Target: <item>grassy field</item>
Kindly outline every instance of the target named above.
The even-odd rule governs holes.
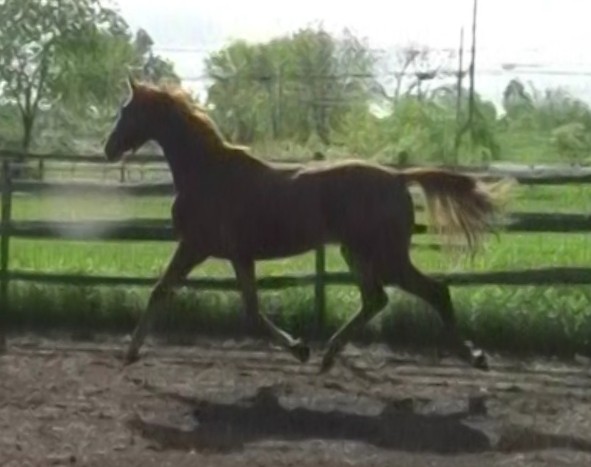
[[[550,353],[591,353],[591,332],[590,293],[586,287],[488,287],[452,288],[462,328],[466,334],[489,348]],[[16,327],[45,329],[48,325],[84,329],[130,330],[144,305],[148,288],[83,288],[15,283],[11,287],[9,321]],[[10,269],[155,277],[160,273],[174,247],[173,242],[145,242],[141,243],[40,241],[13,239],[11,243]],[[472,262],[437,252],[416,248],[412,254],[417,265],[426,272],[447,272],[461,270],[503,270],[547,266],[586,266],[591,264],[591,236],[582,234],[502,234],[499,240],[491,238],[484,252]],[[58,195],[52,196],[15,196],[12,216],[18,220],[64,220],[169,217],[170,198],[126,198],[116,196],[74,199]],[[234,332],[239,323],[235,316],[240,307],[238,294],[183,291],[157,327],[165,333],[175,331],[218,333]],[[430,345],[437,336],[439,325],[435,315],[422,302],[393,290],[390,306],[368,326],[366,337],[380,336],[393,344]],[[518,187],[509,205],[509,211],[566,212],[588,212],[591,207],[591,186],[566,187]],[[296,333],[308,333],[314,321],[312,288],[296,288],[278,292],[262,292],[262,306],[279,324]],[[358,305],[357,291],[351,287],[329,287],[327,333],[334,330]],[[313,272],[314,256],[309,254],[289,259],[263,262],[258,265],[258,275],[263,276]],[[230,266],[225,262],[210,260],[192,272],[194,277],[220,277],[233,275]],[[330,248],[327,255],[328,269],[337,271],[346,269],[336,249]],[[417,236],[415,242],[425,241],[426,236]]]

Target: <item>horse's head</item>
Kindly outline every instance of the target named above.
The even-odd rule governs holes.
[[[165,85],[156,86],[149,84],[138,83],[130,76],[127,81],[129,89],[129,97],[121,108],[116,122],[108,137],[104,150],[107,159],[112,162],[119,161],[125,153],[136,150],[151,140],[156,141],[169,159],[189,149],[192,154],[197,154],[203,157],[208,154],[214,154],[224,147],[224,142],[215,124],[199,106],[195,104],[191,96],[178,85]]]
[[[150,96],[150,90],[136,83],[132,77],[128,77],[129,97],[119,110],[119,114],[115,124],[108,137],[104,150],[107,159],[112,162],[118,161],[122,158],[124,154],[130,151],[134,152],[148,141],[154,137],[153,119],[155,108],[154,103]]]

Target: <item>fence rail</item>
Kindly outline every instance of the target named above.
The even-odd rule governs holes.
[[[506,177],[511,178],[524,185],[548,185],[587,184],[591,183],[591,166],[583,165],[565,164],[525,165],[496,163],[482,166],[448,165],[436,164],[431,167],[444,168],[474,175],[484,180],[495,180]],[[116,163],[108,163],[103,155],[97,154],[80,155],[66,154],[34,154],[15,151],[0,150],[0,160],[10,161],[15,167],[32,161],[40,163],[42,167],[47,163],[68,163],[76,165],[106,166],[113,170],[119,170],[122,174],[119,181],[126,181],[125,171],[130,167],[151,164],[150,171],[156,171],[160,170],[164,173],[169,173],[163,156],[159,154],[137,154]],[[314,162],[314,157],[307,158],[287,158],[268,160],[272,163],[285,164],[300,164]],[[384,163],[386,166],[399,169],[416,167],[412,165],[403,165]]]
[[[141,241],[175,241],[172,223],[167,219],[145,219],[101,220],[77,221],[14,221],[10,220],[4,225],[0,224],[0,232],[3,236],[36,239],[63,239],[96,241],[100,240]],[[513,213],[508,215],[505,221],[498,226],[508,232],[531,232],[566,233],[591,232],[591,216],[582,214]],[[428,233],[428,226],[418,222],[414,228],[414,234],[421,234]]]
[[[588,285],[591,281],[591,268],[577,267],[548,267],[544,268],[500,271],[441,273],[430,273],[431,276],[451,286],[468,286],[501,285],[519,286],[526,285]],[[154,277],[119,276],[108,276],[104,275],[82,276],[74,274],[43,273],[23,271],[9,271],[7,275],[8,280],[45,283],[52,284],[72,284],[78,286],[152,286],[158,278]],[[277,290],[294,287],[317,285],[317,273],[312,274],[290,275],[259,277],[257,281],[258,287],[264,290]],[[239,291],[235,278],[197,278],[182,280],[181,285],[203,289],[219,291]],[[347,272],[337,272],[323,271],[324,285],[333,285],[350,286],[356,284],[354,276]]]
[[[171,182],[133,183],[62,182],[33,181],[10,178],[15,156],[0,152],[3,167],[0,187],[2,195],[0,227],[0,309],[6,310],[9,298],[8,289],[10,281],[31,281],[53,284],[150,286],[158,279],[151,277],[84,276],[70,274],[43,273],[13,270],[9,267],[10,240],[14,238],[104,241],[174,241],[174,233],[169,219],[96,220],[80,222],[38,221],[14,221],[11,211],[15,194],[54,194],[67,195],[116,193],[132,196],[168,196],[174,193]],[[438,278],[454,286],[581,284],[591,283],[591,268],[540,268],[540,269],[433,274]],[[326,288],[330,285],[352,285],[354,280],[348,272],[326,272],[325,249],[316,250],[314,274],[265,277],[257,279],[261,290],[314,285],[317,326],[323,326]],[[524,212],[510,213],[499,227],[510,232],[591,232],[591,215]],[[547,167],[532,170],[464,167],[461,171],[490,179],[509,176],[526,185],[591,183],[591,168],[557,168]],[[187,286],[213,290],[238,290],[234,278],[185,280]],[[52,155],[46,157],[50,160],[60,160],[105,163],[104,158],[80,156]],[[137,163],[163,161],[161,156],[138,156]],[[423,234],[428,230],[426,225],[418,223],[415,227],[415,234]],[[0,319],[5,315],[0,310]]]

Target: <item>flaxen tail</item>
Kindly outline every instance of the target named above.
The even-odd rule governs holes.
[[[409,169],[402,172],[408,181],[417,183],[422,189],[425,195],[428,213],[430,220],[429,225],[448,240],[462,235],[466,240],[469,250],[474,254],[480,246],[484,235],[496,231],[495,222],[499,215],[512,181],[503,181],[492,184],[486,184],[474,177],[441,169],[421,169]]]

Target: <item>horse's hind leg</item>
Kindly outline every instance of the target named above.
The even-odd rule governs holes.
[[[431,305],[438,313],[443,323],[445,340],[459,357],[474,367],[481,369],[488,369],[486,357],[482,351],[466,343],[461,337],[457,328],[455,314],[448,286],[425,275],[416,269],[408,256],[404,254],[404,259],[398,263],[394,263],[396,268],[393,278],[395,285],[399,285],[402,289],[421,298]]]
[[[303,363],[309,359],[310,353],[310,348],[299,339],[295,339],[286,332],[277,327],[266,315],[260,312],[256,284],[254,261],[243,261],[232,261],[232,265],[241,291],[247,317],[250,321],[257,320],[269,331],[274,339],[281,345],[286,348],[299,360]]]
[[[346,247],[341,247],[341,252],[350,269],[357,277],[361,295],[361,307],[353,317],[347,322],[330,338],[327,349],[322,360],[321,369],[322,373],[327,371],[333,366],[335,358],[353,335],[380,311],[384,308],[388,301],[383,285],[375,273],[370,255],[363,255]]]

